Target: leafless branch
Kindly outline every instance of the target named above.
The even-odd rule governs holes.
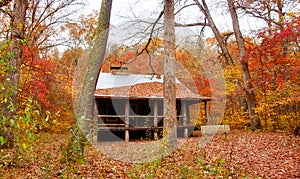
[[[151,64],[151,56],[148,50],[148,47],[152,40],[153,35],[155,27],[163,15],[164,14],[164,10],[163,12],[162,10],[158,17],[152,25],[152,27],[150,33],[149,38],[146,45],[145,46],[140,52],[137,52],[137,54],[134,59],[131,60],[125,63],[125,64],[129,64],[135,61],[139,55],[140,56],[143,52],[146,52],[148,54],[149,60],[149,65],[154,75],[155,73],[155,72]]]
[[[185,5],[183,6],[174,13],[174,17],[175,16],[179,13],[184,9],[191,6],[198,5],[196,3]]]
[[[176,23],[175,21],[175,27],[186,27],[201,26],[207,26],[210,24],[199,22],[187,24]]]

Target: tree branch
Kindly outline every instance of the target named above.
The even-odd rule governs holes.
[[[161,11],[158,17],[153,24],[150,32],[149,38],[146,45],[145,46],[140,52],[138,52],[134,59],[131,60],[125,63],[125,64],[129,64],[135,61],[139,55],[140,56],[145,50],[148,55],[149,59],[149,65],[154,75],[155,73],[155,72],[151,64],[151,55],[149,54],[148,47],[150,44],[152,40],[152,38],[154,31],[155,27],[163,15],[164,13],[164,11]]]
[[[179,13],[181,13],[179,12],[186,8],[191,6],[198,5],[195,3],[191,4],[189,4],[182,7],[174,13],[174,17],[175,16]]]
[[[209,26],[209,24],[207,23],[198,22],[194,23],[186,24],[176,23],[175,21],[175,27],[186,27],[201,26]]]

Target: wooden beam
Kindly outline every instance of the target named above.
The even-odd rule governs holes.
[[[183,117],[183,125],[186,125],[187,123],[187,106],[185,101],[182,101],[182,111],[183,115],[182,113]]]
[[[207,101],[204,101],[204,106],[205,114],[204,112],[205,116],[206,124],[208,121],[208,112]]]
[[[129,100],[126,100],[125,103],[125,127],[129,127],[129,106],[130,108]],[[125,141],[128,142],[129,142],[129,131],[127,128],[125,131]]]
[[[134,126],[129,127],[121,126],[98,126],[98,132],[99,130],[103,131],[101,130],[109,131],[107,130],[114,131],[122,131],[126,130],[133,131],[150,130],[154,131],[155,130],[162,130],[163,128],[162,126],[156,127],[136,127],[138,126],[132,127]],[[181,129],[186,128],[190,129],[190,130],[194,129],[194,125],[185,125],[187,126],[180,125],[182,126],[177,126],[177,128],[181,130]]]
[[[157,101],[154,101],[154,127],[158,127],[158,105]],[[158,140],[158,132],[156,129],[154,132],[154,140]]]
[[[182,105],[183,119],[183,125],[187,125],[188,121],[187,120],[187,108],[186,101],[182,101]],[[188,138],[188,128],[184,128],[184,138]]]

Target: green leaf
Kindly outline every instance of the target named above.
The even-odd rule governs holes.
[[[26,39],[21,39],[21,43],[23,44],[27,44],[28,42],[28,40]]]
[[[0,146],[2,146],[5,142],[4,137],[2,136],[0,136]]]
[[[10,126],[13,127],[15,126],[15,121],[12,119],[10,119]]]
[[[28,98],[28,100],[27,98],[28,102],[32,103],[32,101],[33,103],[32,98]]]
[[[5,123],[6,123],[7,119],[6,116],[2,116],[2,122]]]
[[[24,143],[22,143],[20,147],[23,151],[26,151],[27,147],[28,146]]]

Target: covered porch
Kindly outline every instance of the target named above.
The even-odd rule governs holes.
[[[125,140],[127,142],[133,139],[143,138],[146,139],[157,140],[162,137],[163,123],[164,118],[163,113],[163,98],[159,97],[125,97],[107,96],[95,95],[98,112],[97,125],[97,141]],[[177,137],[183,137],[187,138],[196,125],[191,121],[190,108],[191,105],[203,103],[205,119],[207,119],[208,107],[209,98],[176,98],[177,122]]]

